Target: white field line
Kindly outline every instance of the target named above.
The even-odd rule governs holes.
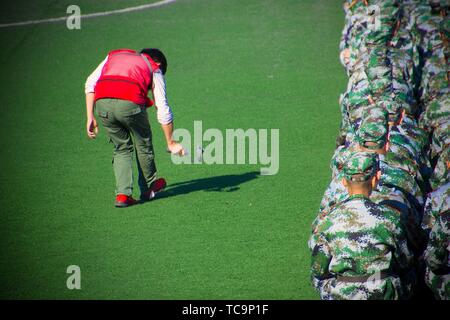
[[[139,11],[151,8],[159,7],[165,5],[175,2],[177,0],[163,0],[158,2],[131,7],[120,9],[102,12],[93,13],[81,15],[81,19],[84,19],[111,15],[131,12],[135,11]],[[65,16],[63,17],[53,18],[38,20],[31,20],[19,22],[0,24],[0,28],[19,26],[31,25],[64,21],[69,17]]]

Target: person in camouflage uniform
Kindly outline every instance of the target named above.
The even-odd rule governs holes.
[[[416,90],[417,86],[416,84],[419,77],[418,73],[419,57],[417,48],[414,46],[412,33],[409,27],[411,10],[413,12],[419,0],[403,0],[400,5],[400,14],[392,37],[389,42],[388,51],[388,58],[391,63],[392,79],[392,88],[393,100],[401,104],[407,114],[414,117],[418,112],[418,104]]]
[[[398,160],[397,163],[408,164],[408,166],[403,166],[403,168],[411,173],[417,181],[423,194],[425,194],[430,188],[428,184],[428,179],[431,173],[431,166],[425,150],[426,143],[423,139],[428,139],[425,132],[416,127],[411,127],[403,123],[405,112],[404,106],[392,101],[385,102],[384,100],[380,102],[380,107],[388,112],[389,138],[390,145],[389,148],[389,153],[393,153]]]
[[[408,139],[408,144],[410,144],[419,155],[417,156],[422,160],[420,160],[424,165],[429,166],[429,162],[426,156],[427,151],[429,142],[429,136],[427,132],[419,127],[417,120],[405,111],[407,110],[405,103],[393,101],[390,103],[388,103],[383,106],[389,114],[389,121],[391,126],[395,126],[398,132],[403,135]]]
[[[358,125],[351,113],[361,114],[360,110],[371,106],[380,94],[389,89],[390,68],[387,56],[386,44],[394,29],[395,20],[398,15],[397,2],[392,0],[382,1],[350,1],[344,4],[346,12],[346,21],[340,46],[341,52],[340,56],[350,78],[346,92],[341,96],[340,103],[342,118],[341,128],[336,141],[337,146],[344,144],[347,136],[352,134],[357,130],[353,127]]]
[[[402,189],[416,198],[419,203],[423,203],[422,192],[419,186],[415,180],[418,174],[418,169],[417,164],[409,157],[410,153],[414,153],[413,147],[409,145],[407,139],[399,134],[388,131],[393,127],[388,125],[383,114],[387,114],[383,109],[374,107],[370,111],[365,113],[365,117],[355,136],[356,150],[379,153],[380,157],[382,174],[382,180],[388,184],[396,186]],[[401,141],[395,138],[402,137]]]
[[[406,244],[406,234],[398,218],[398,214],[386,207],[378,205],[370,200],[369,196],[379,177],[379,168],[376,154],[364,152],[356,152],[350,154],[343,167],[344,177],[343,182],[348,190],[349,197],[338,205],[319,222],[310,239],[309,244],[312,254],[311,272],[313,285],[319,292],[322,299],[330,300],[341,299],[403,299],[409,296],[414,281],[411,272],[413,257]]]
[[[443,1],[442,6],[439,1],[430,1],[430,3],[422,3],[418,5],[414,13],[415,19],[413,29],[419,47],[422,63],[422,70],[419,94],[425,110],[430,103],[435,100],[439,101],[441,96],[445,95],[448,96],[450,90],[448,77],[450,70],[448,59],[450,52],[450,48],[448,44],[449,39],[448,35],[450,30],[450,21],[448,18],[448,4],[443,3],[449,1]]]
[[[450,3],[448,0],[442,1],[431,0],[430,3],[422,3],[413,11],[412,15],[414,19],[412,27],[419,50],[421,61],[421,75],[418,93],[423,111],[419,118],[419,126],[434,136],[434,131],[442,132],[442,127],[448,127],[450,120],[450,85],[449,81],[450,73],[450,66],[449,62],[450,50],[449,42],[450,36],[450,26],[449,11]],[[431,157],[432,159],[438,156],[439,151],[436,150],[436,147],[434,138],[431,147]]]
[[[348,197],[347,189],[342,185],[343,174],[342,170],[343,164],[351,153],[355,151],[369,152],[378,154],[380,161],[381,179],[374,189],[370,197],[373,202],[386,205],[397,212],[400,220],[408,233],[408,244],[418,254],[423,248],[425,240],[420,228],[420,224],[422,219],[421,208],[423,201],[421,192],[418,184],[414,178],[414,174],[410,172],[414,166],[405,159],[390,151],[386,123],[385,113],[374,108],[366,114],[367,118],[355,137],[355,141],[347,148],[341,147],[332,161],[333,178],[325,192],[319,207],[319,212],[313,223],[313,228],[318,224],[320,220],[338,204]],[[379,123],[385,121],[385,126]]]
[[[340,103],[341,115],[342,120],[337,142],[337,146],[342,145],[351,140],[359,125],[358,120],[360,120],[362,116],[363,110],[369,108],[373,105],[373,101],[370,95],[370,91],[369,82],[365,73],[362,69],[360,69],[353,73],[349,80],[347,90],[341,95],[339,103]]]
[[[375,152],[379,153],[380,157],[382,174],[386,173],[384,181],[388,184],[396,186],[401,189],[414,196],[419,203],[423,204],[423,196],[420,187],[415,179],[418,174],[417,166],[412,159],[407,156],[406,145],[406,140],[402,141],[405,145],[402,145],[395,140],[393,144],[389,135],[389,126],[380,123],[378,119],[373,120],[367,117],[356,133],[355,140],[358,145],[358,150],[362,151]]]
[[[339,47],[341,61],[349,77],[347,89],[340,97],[339,101],[342,117],[341,127],[336,142],[336,149],[331,162],[332,180],[321,201],[319,213],[313,222],[313,233],[309,243],[311,248],[316,248],[317,231],[325,225],[324,233],[329,231],[331,215],[345,205],[351,196],[341,181],[346,181],[345,166],[354,153],[378,154],[381,177],[369,196],[372,202],[385,207],[397,214],[397,222],[403,227],[408,248],[413,251],[416,259],[415,271],[419,274],[424,272],[423,254],[430,231],[439,224],[439,228],[430,239],[441,239],[444,230],[440,213],[445,203],[437,201],[443,197],[448,201],[448,189],[450,166],[450,107],[450,70],[449,57],[450,21],[449,16],[450,0],[346,0],[344,4],[345,23]],[[430,241],[426,252],[427,266],[426,280],[438,298],[448,297],[448,270],[444,268],[443,249]],[[340,266],[338,262],[330,262],[329,278],[313,277],[313,283],[324,299],[368,298],[370,294],[363,294],[353,287],[339,287],[337,276]],[[318,271],[324,257],[322,252],[316,259]],[[424,195],[438,188],[426,198],[425,214],[423,213]],[[442,270],[447,270],[447,274],[443,276]],[[329,242],[326,250],[331,250]],[[442,190],[447,186],[446,193]]]
[[[450,210],[448,208],[444,211],[440,212],[430,233],[429,242],[424,254],[424,259],[426,264],[425,281],[435,295],[436,299],[445,300],[450,300]]]

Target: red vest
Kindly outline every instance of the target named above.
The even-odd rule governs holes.
[[[126,49],[113,50],[108,54],[108,58],[102,70],[101,75],[95,86],[95,101],[104,98],[113,98],[131,101],[139,105],[151,106],[154,103],[147,97],[148,91],[151,88],[153,72],[160,68],[149,56],[144,54],[150,64],[151,70],[143,56],[135,51]]]

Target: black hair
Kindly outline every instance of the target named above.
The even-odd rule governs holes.
[[[149,55],[151,59],[157,63],[160,63],[160,70],[161,70],[163,74],[165,74],[167,70],[167,61],[165,55],[159,49],[153,48],[143,48],[140,53],[143,53]]]
[[[371,179],[375,176],[364,176],[364,174],[359,174],[351,176],[353,177],[351,178],[356,180],[348,180],[346,177],[345,179],[347,182],[349,186],[362,188],[367,189],[374,189],[372,186],[372,181]]]

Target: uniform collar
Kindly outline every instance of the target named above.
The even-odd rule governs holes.
[[[360,194],[355,194],[350,196],[349,195],[348,200],[357,199],[370,199],[364,195]]]

